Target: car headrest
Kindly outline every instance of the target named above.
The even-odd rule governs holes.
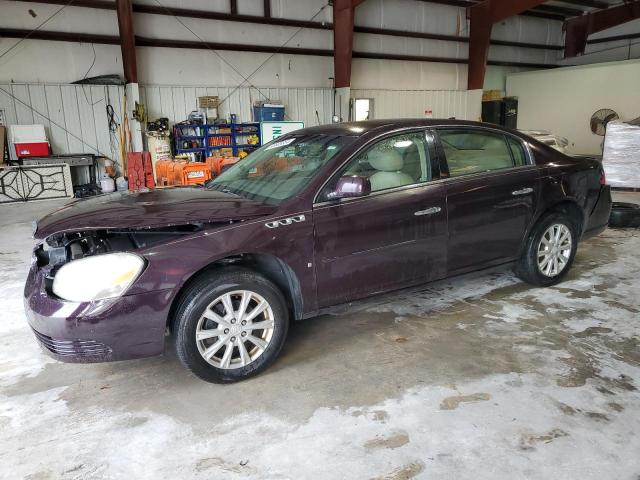
[[[376,149],[369,152],[368,157],[369,164],[375,169],[379,171],[396,172],[402,169],[404,163],[401,154],[396,149],[380,150]]]

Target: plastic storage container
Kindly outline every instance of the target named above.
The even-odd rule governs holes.
[[[284,121],[285,113],[285,109],[284,105],[272,104],[264,104],[260,106],[254,106],[254,121],[258,122],[267,121]]]
[[[149,152],[129,152],[127,155],[127,173],[129,184],[129,189],[132,190],[147,188],[151,189],[155,187],[155,182],[153,173],[153,169]]]
[[[100,183],[101,189],[103,193],[110,193],[115,191],[115,184],[113,179],[107,175],[103,175],[100,179]]]
[[[31,142],[21,143],[19,142],[14,144],[15,150],[17,157],[44,156],[49,155],[49,142]]]

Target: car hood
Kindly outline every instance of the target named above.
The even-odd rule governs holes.
[[[171,188],[140,192],[120,192],[74,201],[47,215],[37,222],[34,233],[35,238],[42,239],[56,233],[85,230],[108,229],[155,228],[199,223],[225,222],[251,219],[275,213],[276,207],[230,194],[199,188]]]

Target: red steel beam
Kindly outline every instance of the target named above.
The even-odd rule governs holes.
[[[356,6],[360,4],[364,0],[334,0],[333,5],[334,58],[334,66],[335,88],[350,87],[353,48],[354,15]]]
[[[640,17],[640,0],[627,0],[627,2],[618,6],[591,12],[585,15],[567,20],[564,25],[565,35],[565,58],[573,57],[584,53],[589,35],[593,34],[636,19]]]
[[[467,16],[470,21],[469,60],[468,71],[468,89],[483,89],[491,34],[493,24],[523,12],[541,3],[545,0],[486,0],[467,8]]]
[[[137,72],[136,54],[135,47],[135,36],[133,26],[133,17],[131,0],[116,0],[116,7],[119,30],[119,34],[122,58],[123,66],[123,71],[126,83],[138,83]]]

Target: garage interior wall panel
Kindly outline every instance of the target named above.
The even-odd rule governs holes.
[[[22,83],[0,83],[0,109],[4,110],[7,124],[44,124],[54,153],[93,153],[119,159],[117,134],[110,132],[107,104],[113,107],[113,120],[120,124],[122,119],[123,86]],[[301,120],[308,126],[330,123],[333,110],[333,92],[331,88],[271,88],[231,87],[152,85],[140,85],[141,101],[146,107],[149,120],[167,116],[172,124],[185,120],[190,112],[197,109],[197,97],[205,95],[217,95],[222,103],[219,109],[220,116],[227,119],[234,112],[240,121],[252,121],[252,105],[258,100],[281,101],[286,107],[287,120]],[[447,118],[452,117],[475,120],[479,118],[481,91],[352,89],[352,98],[374,98],[374,118],[425,118],[425,110],[432,110],[434,117]]]
[[[365,89],[351,89],[351,98],[370,98],[374,100],[373,112],[376,119],[393,118],[425,118],[426,111],[432,111],[433,118],[454,118],[468,120],[479,120],[481,113],[481,106],[482,90],[462,91],[387,90]]]
[[[525,72],[507,76],[507,95],[518,97],[518,129],[548,130],[569,140],[569,153],[601,155],[601,149],[604,138],[593,134],[590,129],[590,119],[593,113],[602,108],[610,108],[617,112],[622,120],[628,121],[640,117],[640,59],[555,69],[547,71]]]
[[[197,110],[197,100],[198,96],[213,95],[218,96],[222,102],[219,108],[219,115],[223,118],[228,118],[231,113],[237,114],[239,121],[252,121],[252,107],[255,101],[280,101],[286,106],[286,120],[303,120],[306,126],[312,126],[331,122],[333,95],[331,88],[257,88],[243,87],[237,88],[200,86],[196,87],[186,86],[167,86],[147,85],[140,87],[141,101],[145,103],[150,120],[164,115],[173,123],[185,120],[190,111]]]
[[[116,141],[112,142],[106,110],[106,105],[111,104],[114,110],[114,120],[120,124],[122,114],[121,103],[124,91],[123,87],[110,86],[56,84],[20,84],[0,83],[0,109],[4,110],[7,124],[44,124],[53,153],[93,153],[117,159],[119,155]]]

